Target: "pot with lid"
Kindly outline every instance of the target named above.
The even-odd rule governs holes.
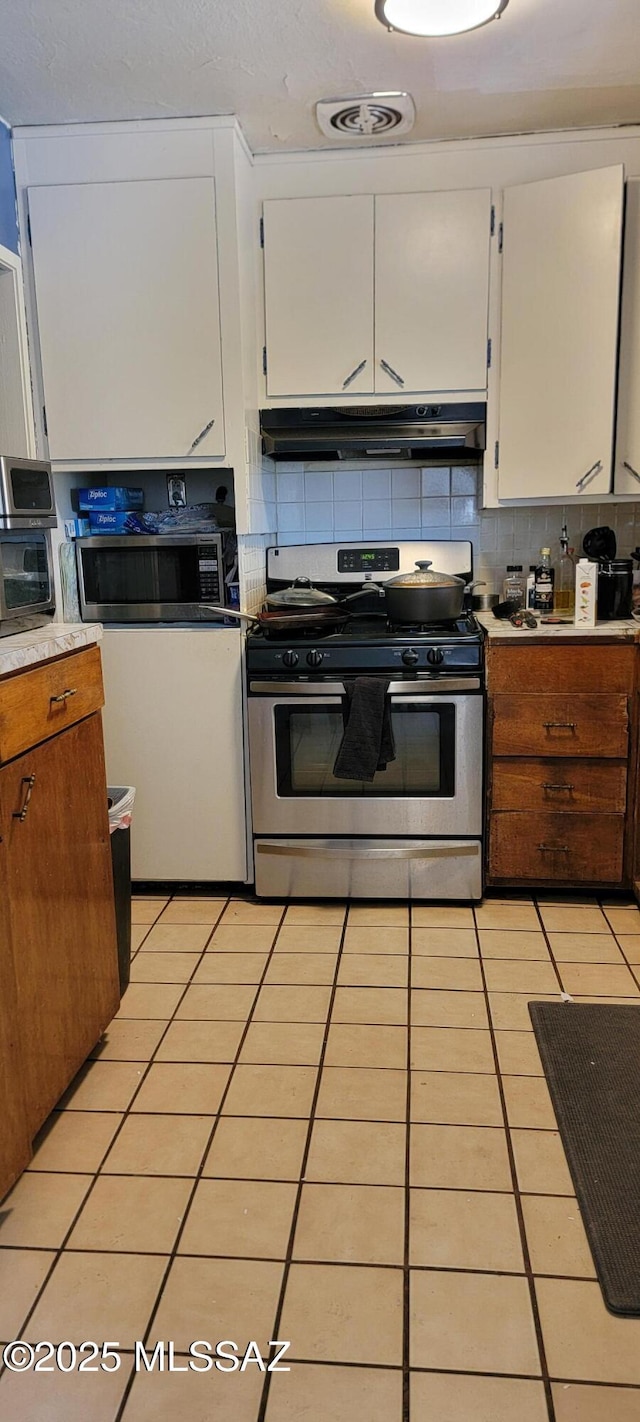
[[[385,583],[384,590],[387,613],[391,622],[401,624],[423,624],[452,621],[456,620],[462,613],[466,582],[461,578],[434,570],[430,560],[417,561],[415,571],[401,574]]]

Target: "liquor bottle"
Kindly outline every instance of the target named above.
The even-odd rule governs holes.
[[[555,571],[551,564],[551,549],[544,546],[540,551],[540,561],[536,567],[535,578],[534,611],[548,614],[554,611],[554,593]]]

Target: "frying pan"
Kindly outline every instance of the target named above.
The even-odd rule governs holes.
[[[331,627],[337,630],[346,624],[350,616],[347,609],[336,603],[323,605],[310,609],[283,609],[279,612],[267,611],[251,614],[220,606],[207,605],[206,610],[219,613],[261,628],[267,636],[271,633],[306,631],[311,631],[317,628],[321,630]]]

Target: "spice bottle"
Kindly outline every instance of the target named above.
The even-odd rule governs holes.
[[[513,604],[514,608],[524,607],[525,597],[525,586],[522,565],[508,565],[503,585],[503,599]]]

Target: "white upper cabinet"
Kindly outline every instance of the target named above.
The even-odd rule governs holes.
[[[621,317],[618,413],[614,487],[615,493],[640,497],[640,181],[629,181],[626,192],[625,240]]]
[[[568,497],[608,493],[611,487],[624,186],[624,168],[616,166],[509,188],[504,193],[504,229],[498,495],[500,499]]]
[[[267,372],[268,396],[309,395],[373,392],[373,198],[369,196],[274,200],[263,203]]]
[[[212,178],[193,178],[33,187],[28,191],[39,333],[50,457],[58,461],[186,458],[190,454],[222,457],[225,451],[214,189]]]
[[[464,191],[272,200],[264,203],[266,354],[266,389],[269,398],[453,391],[483,393],[486,388],[491,191]]]
[[[375,203],[375,392],[422,391],[485,392],[487,377],[487,341],[491,192],[485,189],[376,196]]]

